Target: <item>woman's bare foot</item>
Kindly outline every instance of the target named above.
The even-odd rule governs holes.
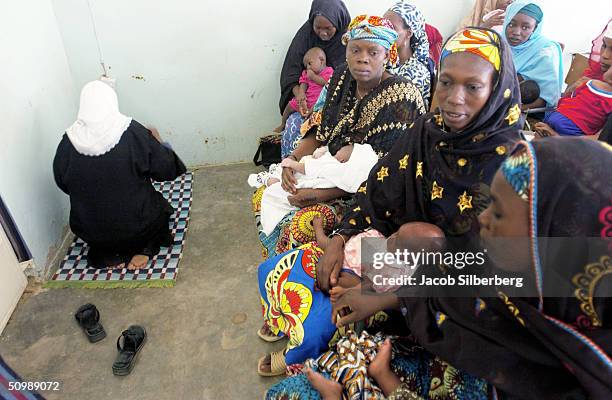
[[[390,365],[391,358],[392,352],[391,353],[392,347],[390,339],[387,338],[380,346],[376,355],[374,359],[370,364],[367,371],[369,375],[375,378],[388,371],[391,372]]]
[[[149,260],[148,256],[138,254],[138,255],[133,256],[128,265],[128,270],[135,270],[144,268],[147,264]]]
[[[313,387],[319,392],[323,400],[337,400],[341,399],[342,395],[342,386],[337,382],[327,379],[322,375],[320,373],[316,372],[309,368],[304,369],[304,374]]]
[[[323,223],[323,219],[321,215],[315,215],[312,222],[314,228],[315,238],[319,247],[324,251],[328,245],[330,239],[327,236],[324,230]]]
[[[284,334],[280,335],[276,335],[270,328],[268,324],[265,321],[264,323],[257,333],[260,338],[265,341],[270,343],[275,342],[281,340],[286,337]]]
[[[285,124],[282,124],[280,125],[273,130],[275,133],[279,133],[283,132],[285,128]]]
[[[374,378],[383,391],[385,396],[389,396],[401,383],[400,379],[392,372],[390,365],[392,354],[392,347],[390,339],[387,338],[379,348],[375,357],[368,367],[367,371],[368,375]]]

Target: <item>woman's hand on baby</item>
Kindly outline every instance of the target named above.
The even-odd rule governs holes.
[[[309,111],[306,100],[304,98],[304,101],[298,103],[299,113],[305,118],[308,116],[309,112]]]
[[[314,205],[319,202],[317,195],[316,189],[297,189],[294,195],[288,196],[288,200],[290,204],[296,207],[302,208]]]
[[[284,167],[282,168],[281,185],[282,189],[289,193],[295,194],[297,191],[296,184],[297,186],[297,180],[294,175],[294,171],[290,168]]]
[[[331,238],[324,253],[321,257],[317,265],[316,270],[317,285],[323,292],[328,293],[330,288],[337,285],[340,272],[344,262],[344,242],[341,237],[336,235]]]
[[[369,295],[362,293],[362,287],[358,286],[349,289],[333,304],[332,311],[332,322],[338,327],[346,326],[348,324],[363,320],[371,316],[380,311],[391,308],[396,308],[398,304],[398,299],[394,294],[378,295]]]
[[[281,167],[285,168],[289,168],[294,169],[294,164],[296,161],[289,158],[284,158],[281,163]]]

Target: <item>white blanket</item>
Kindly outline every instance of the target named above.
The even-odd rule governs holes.
[[[369,144],[355,144],[350,159],[344,163],[339,162],[329,152],[325,152],[319,159],[309,157],[303,159],[305,166],[305,174],[295,173],[298,182],[297,189],[308,188],[323,189],[336,187],[350,193],[355,193],[368,176],[370,171],[378,161],[378,156]],[[269,235],[286,214],[299,208],[291,205],[288,200],[290,193],[283,191],[280,181],[266,188],[263,194],[261,205],[261,221],[263,234]]]

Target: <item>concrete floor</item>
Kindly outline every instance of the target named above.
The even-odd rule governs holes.
[[[195,189],[188,234],[176,287],[163,289],[59,289],[37,290],[23,297],[0,339],[0,353],[11,367],[27,381],[61,381],[61,392],[43,392],[47,399],[261,399],[266,388],[278,380],[258,377],[256,370],[257,359],[267,352],[282,348],[284,343],[267,344],[254,334],[261,325],[260,305],[257,292],[256,269],[261,260],[260,247],[250,208],[251,189],[246,182],[247,175],[257,170],[250,164],[199,169],[195,174]],[[111,367],[116,355],[115,340],[129,324],[141,324],[148,330],[148,340],[131,375],[124,377],[113,377]],[[95,304],[101,312],[101,320],[108,334],[107,339],[91,345],[75,322],[73,314],[80,305],[89,302]]]

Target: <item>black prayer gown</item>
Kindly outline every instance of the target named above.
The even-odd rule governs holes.
[[[90,266],[101,268],[129,261],[134,254],[141,254],[152,256],[159,252],[159,247],[170,245],[173,240],[168,225],[169,216],[173,213],[172,207],[152,185],[151,180],[162,181],[173,180],[187,171],[184,164],[175,153],[158,142],[145,127],[133,119],[128,128],[123,134],[118,144],[106,153],[99,156],[89,156],[78,153],[66,133],[59,144],[53,164],[54,178],[60,189],[70,196],[70,225],[72,232],[90,245],[88,257]]]

